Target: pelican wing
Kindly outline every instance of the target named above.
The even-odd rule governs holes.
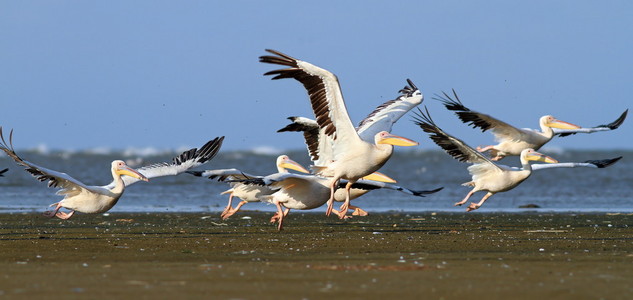
[[[231,168],[233,169],[220,169],[200,171],[187,171],[185,172],[198,177],[206,177],[210,179],[216,179],[223,182],[226,181],[236,181],[249,179],[256,178],[260,178],[263,176],[258,176],[245,173],[237,169]]]
[[[454,99],[446,93],[442,91],[443,95],[436,95],[433,99],[440,101],[449,110],[454,111],[461,121],[475,128],[479,128],[484,132],[490,129],[498,141],[509,140],[526,140],[526,130],[522,130],[489,115],[473,111],[463,105],[454,89],[453,91]]]
[[[408,85],[398,92],[402,94],[395,99],[387,101],[379,106],[364,119],[359,124],[357,128],[357,132],[361,139],[367,142],[373,143],[375,135],[379,132],[384,131],[391,132],[393,124],[401,118],[405,114],[413,108],[423,102],[423,95],[410,79],[407,80]]]
[[[6,169],[0,170],[0,177],[1,177],[5,176],[3,174],[7,172],[9,169],[8,168],[4,168]]]
[[[302,182],[306,183],[312,181],[319,178],[319,177],[312,175],[306,175],[291,173],[275,173],[262,177],[256,177],[247,179],[231,180],[228,182],[240,182],[246,184],[258,185],[263,186],[268,186],[275,189],[279,189],[282,188],[290,182]]]
[[[288,66],[289,68],[275,70],[267,72],[263,75],[275,75],[272,80],[287,78],[293,78],[302,83],[308,93],[316,120],[320,128],[325,129],[324,133],[328,136],[331,136],[335,142],[341,142],[348,143],[361,140],[352,123],[347,112],[338,80],[333,73],[304,61],[299,60],[282,53],[274,50],[266,49],[266,51],[276,56],[260,56],[260,62]]]
[[[601,168],[605,168],[615,163],[620,160],[622,156],[614,158],[599,160],[589,160],[581,163],[577,162],[560,163],[544,164],[536,164],[532,165],[532,170],[536,171],[537,170],[547,169],[552,168],[574,168],[578,167]]]
[[[454,158],[460,161],[476,164],[485,164],[492,168],[501,170],[500,168],[481,153],[469,146],[464,142],[452,136],[445,132],[434,123],[429,114],[425,114],[419,109],[413,122],[420,127],[423,131],[427,132],[432,140]]]
[[[276,132],[302,132],[304,136],[305,142],[311,159],[316,166],[323,166],[333,159],[332,148],[333,139],[325,134],[325,129],[319,128],[317,122],[311,119],[303,117],[298,117],[288,117],[293,122]]]
[[[435,193],[443,189],[443,187],[438,188],[433,190],[413,190],[390,183],[381,182],[370,180],[365,180],[361,179],[356,182],[352,185],[352,188],[360,189],[364,190],[387,189],[395,190],[400,191],[407,194],[415,196],[424,197],[427,195]],[[339,184],[338,188],[345,188],[347,181],[342,179]]]
[[[7,143],[3,135],[2,127],[0,127],[0,141],[1,139],[0,150],[4,151],[8,156],[15,160],[17,164],[23,166],[27,172],[28,172],[38,180],[44,182],[48,182],[48,187],[59,188],[58,195],[73,195],[85,191],[96,193],[96,187],[88,186],[65,173],[60,172],[48,169],[22,159],[16,154],[13,148],[12,139],[13,131],[10,132],[9,143]]]
[[[172,163],[163,162],[135,169],[148,178],[153,178],[172,175],[177,175],[190,169],[201,165],[209,161],[218,153],[223,141],[224,137],[222,136],[209,141],[199,149],[195,148],[188,150],[173,158]],[[133,184],[139,181],[139,179],[124,175],[122,178],[126,186]],[[110,186],[114,186],[114,182],[109,185]]]
[[[590,133],[602,131],[608,131],[616,129],[624,122],[628,113],[628,109],[621,114],[619,118],[612,122],[608,124],[595,126],[596,127],[584,128],[572,129],[566,130],[568,129],[563,129],[553,128],[554,134],[562,137],[576,134],[577,133]]]

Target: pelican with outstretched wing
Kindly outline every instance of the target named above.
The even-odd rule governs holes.
[[[628,113],[628,109],[622,113],[620,117],[610,124],[596,126],[596,127],[585,128],[559,120],[550,115],[543,116],[539,120],[541,131],[530,129],[520,129],[497,119],[489,115],[473,111],[463,105],[455,91],[453,90],[453,98],[446,93],[433,98],[442,102],[446,108],[454,112],[463,122],[468,124],[483,131],[491,130],[499,144],[482,147],[476,147],[478,151],[483,152],[490,151],[493,162],[508,156],[514,156],[519,155],[525,149],[531,148],[535,150],[539,149],[557,135],[562,137],[579,133],[590,133],[617,129],[624,121]]]
[[[416,146],[417,142],[392,134],[387,131],[381,131],[375,134],[370,141],[363,140],[349,118],[337,77],[333,73],[304,61],[299,60],[274,50],[265,50],[275,55],[260,56],[260,62],[286,66],[289,68],[274,70],[263,75],[276,75],[271,79],[293,78],[303,84],[308,93],[317,124],[324,134],[332,138],[332,161],[324,166],[314,166],[315,174],[335,178],[330,184],[330,196],[328,203],[327,215],[331,214],[337,183],[342,179],[348,180],[346,187],[346,198],[338,215],[344,219],[349,207],[350,196],[349,191],[354,182],[376,171],[385,164],[392,154],[394,145],[401,146]]]
[[[220,194],[229,194],[228,204],[221,214],[221,219],[226,220],[240,210],[242,206],[249,202],[259,202],[262,197],[274,193],[274,190],[266,186],[247,184],[235,181],[236,180],[259,178],[264,176],[251,175],[236,169],[214,169],[216,170],[194,171],[187,171],[187,173],[200,177],[206,177],[220,181],[229,181],[232,188]],[[286,155],[280,155],[276,161],[277,171],[280,173],[288,173],[287,169],[291,169],[297,171],[305,173],[310,173],[303,166],[291,159]],[[237,197],[242,200],[234,209],[232,206],[232,201],[233,197]]]
[[[0,127],[0,149],[22,166],[39,181],[48,182],[48,186],[61,189],[56,194],[65,196],[62,200],[50,206],[55,206],[54,210],[45,212],[44,215],[50,217],[57,217],[61,219],[68,219],[73,216],[76,211],[84,213],[102,213],[111,209],[118,201],[127,186],[139,181],[147,181],[151,178],[178,174],[184,172],[189,168],[197,166],[213,158],[220,148],[223,138],[217,138],[207,143],[200,149],[192,149],[183,153],[174,159],[173,164],[165,163],[152,165],[135,170],[127,166],[124,161],[116,160],[111,163],[111,171],[113,178],[113,182],[105,186],[89,186],[64,173],[45,168],[24,160],[16,154],[13,148],[13,131],[11,131],[8,144],[4,137],[2,127]],[[61,212],[61,208],[70,209],[69,213]]]
[[[425,114],[420,110],[413,122],[425,132],[429,133],[430,138],[456,160],[473,164],[467,168],[473,180],[462,185],[474,187],[464,199],[456,203],[455,206],[462,206],[476,191],[484,191],[488,193],[477,203],[471,203],[466,210],[471,211],[480,208],[486,200],[496,193],[508,191],[517,186],[529,177],[533,171],[544,169],[565,167],[570,168],[581,167],[604,168],[618,161],[621,157],[603,160],[593,160],[582,163],[558,163],[555,159],[537,152],[530,148],[522,150],[520,154],[521,168],[515,168],[496,164],[478,151],[472,148],[462,141],[445,132],[435,124],[428,113]],[[549,163],[543,164],[531,165],[529,161],[539,161]]]

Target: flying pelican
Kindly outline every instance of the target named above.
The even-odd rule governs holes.
[[[299,60],[279,52],[267,49],[266,51],[277,56],[260,56],[260,62],[283,65],[290,68],[276,70],[265,73],[264,75],[277,75],[271,79],[293,78],[302,83],[308,93],[317,123],[325,135],[332,137],[332,153],[333,161],[325,166],[314,166],[315,174],[335,178],[330,184],[330,196],[328,203],[327,215],[331,214],[337,184],[341,178],[348,180],[346,187],[346,199],[340,209],[339,217],[344,218],[349,207],[350,196],[349,191],[354,182],[376,171],[385,164],[392,154],[394,145],[401,146],[414,146],[419,144],[411,140],[382,131],[376,133],[371,141],[365,141],[359,136],[348,115],[337,78],[333,73],[304,61]]]
[[[432,140],[454,158],[460,161],[473,164],[467,168],[473,180],[462,185],[474,187],[464,199],[456,203],[455,206],[462,206],[476,191],[487,191],[486,195],[477,203],[471,203],[466,210],[471,211],[480,208],[486,200],[496,193],[508,191],[517,186],[529,177],[533,171],[544,169],[565,167],[570,168],[581,167],[604,168],[618,161],[621,157],[603,160],[592,160],[581,163],[559,163],[554,159],[537,152],[530,148],[522,150],[520,154],[521,168],[514,168],[494,163],[480,152],[472,148],[462,141],[446,133],[434,123],[427,111],[426,115],[420,110],[414,121],[423,131],[427,132]],[[531,165],[529,161],[542,161],[550,164],[541,164]]]
[[[277,213],[271,218],[271,222],[278,222],[278,230],[282,230],[283,226],[283,221],[291,209],[305,210],[317,208],[329,201],[330,195],[330,187],[333,181],[339,181],[331,177],[324,177],[313,175],[309,175],[286,173],[276,173],[263,177],[256,177],[249,179],[238,180],[246,184],[250,184],[267,186],[276,191],[269,195],[262,196],[260,200],[264,202],[268,202],[276,205],[277,209]],[[360,179],[350,186],[352,190],[363,190],[367,191],[371,190],[384,188],[397,190],[412,195],[422,197],[428,194],[435,193],[443,188],[439,188],[431,191],[416,191],[401,187],[390,183],[367,180]],[[336,188],[346,188],[350,184],[345,180],[341,180]],[[352,193],[352,197],[357,197],[365,193]]]
[[[207,177],[210,179],[218,178],[218,181],[230,181],[231,189],[220,194],[229,194],[228,204],[222,213],[221,217],[224,221],[240,210],[243,205],[249,202],[259,202],[262,196],[274,193],[275,191],[266,186],[255,185],[236,182],[234,180],[246,179],[262,177],[248,174],[236,169],[219,169],[215,170],[195,171],[187,171],[187,173],[200,177]],[[310,173],[303,166],[291,159],[286,155],[280,155],[276,160],[277,169],[279,173],[287,173],[287,169],[291,169],[297,171],[305,173]],[[232,206],[232,200],[234,196],[243,200],[234,208]]]
[[[0,177],[3,177],[4,176],[4,172],[5,173],[10,169],[6,168],[2,170],[0,170]]]
[[[520,155],[521,151],[525,149],[530,148],[537,150],[557,135],[562,137],[578,133],[590,133],[617,129],[624,121],[628,113],[628,109],[617,119],[612,123],[589,128],[582,128],[579,126],[558,120],[550,115],[543,116],[539,120],[541,131],[530,129],[520,129],[506,123],[488,115],[471,110],[464,106],[458,97],[455,91],[453,90],[454,99],[446,93],[435,98],[443,103],[446,108],[452,111],[464,122],[475,128],[479,128],[483,131],[491,130],[499,144],[482,147],[477,147],[478,151],[483,152],[490,151],[493,162],[508,156],[513,156]]]
[[[216,138],[210,141],[199,150],[193,149],[186,151],[174,159],[172,164],[163,163],[147,166],[136,170],[128,167],[124,161],[116,160],[111,163],[111,171],[113,178],[113,182],[105,186],[88,186],[66,174],[42,167],[24,160],[15,153],[12,142],[13,130],[10,134],[8,144],[3,135],[2,127],[0,127],[0,148],[19,165],[24,166],[27,171],[40,181],[48,181],[48,186],[61,189],[56,194],[65,196],[62,200],[50,206],[55,206],[54,210],[45,212],[44,215],[48,217],[57,217],[61,219],[69,219],[77,211],[84,213],[103,213],[112,208],[123,194],[125,187],[141,180],[146,182],[151,178],[178,174],[208,161],[218,152],[224,137]],[[61,208],[69,209],[71,213],[60,212]]]

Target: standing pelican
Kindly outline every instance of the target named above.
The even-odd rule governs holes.
[[[385,164],[392,154],[394,145],[401,146],[414,146],[419,144],[411,140],[382,131],[376,133],[371,141],[362,140],[352,123],[347,112],[337,77],[333,73],[304,61],[299,60],[279,52],[267,49],[266,51],[277,56],[260,56],[260,62],[283,65],[290,68],[276,70],[265,73],[264,75],[277,75],[271,79],[293,78],[302,83],[308,93],[316,120],[320,130],[324,130],[324,134],[332,138],[332,162],[325,166],[317,166],[313,168],[316,174],[335,178],[330,184],[330,196],[328,203],[327,215],[331,214],[337,184],[341,178],[348,180],[346,187],[346,199],[340,209],[339,217],[344,218],[349,207],[350,195],[349,191],[354,182],[376,171]]]
[[[566,167],[568,168],[581,167],[604,168],[618,161],[621,157],[603,160],[593,160],[582,163],[559,163],[554,159],[537,152],[530,148],[522,150],[520,154],[521,168],[513,168],[502,165],[497,165],[478,151],[472,148],[462,141],[446,133],[434,123],[427,111],[426,115],[420,110],[414,121],[423,131],[427,132],[432,140],[454,158],[460,161],[473,164],[467,168],[473,180],[462,185],[474,187],[464,199],[456,203],[455,206],[462,206],[476,191],[487,191],[486,195],[477,203],[471,203],[466,210],[471,211],[480,208],[486,200],[496,193],[508,191],[517,186],[529,177],[533,171],[541,169]],[[530,161],[542,161],[550,164],[531,165]]]
[[[113,182],[105,186],[89,186],[64,173],[59,172],[42,167],[24,160],[15,153],[12,141],[13,131],[11,131],[8,144],[3,135],[2,127],[0,127],[0,148],[19,165],[24,166],[28,172],[40,181],[48,181],[48,186],[61,189],[56,194],[65,196],[62,200],[50,206],[55,206],[54,210],[45,212],[44,215],[48,217],[57,217],[61,219],[69,219],[77,211],[84,213],[102,213],[111,209],[123,194],[125,187],[139,181],[149,181],[149,178],[179,174],[190,168],[201,164],[211,159],[220,148],[223,138],[217,138],[204,145],[200,150],[192,149],[175,158],[172,164],[165,163],[152,165],[135,170],[127,166],[124,161],[116,160],[111,163],[111,170]],[[70,209],[71,213],[60,212],[61,208]]]
[[[446,108],[452,111],[464,122],[483,131],[491,130],[499,144],[482,147],[477,147],[478,151],[483,152],[490,151],[493,162],[508,156],[514,156],[519,155],[525,149],[531,148],[535,150],[539,149],[557,135],[561,136],[566,136],[578,133],[589,133],[601,131],[607,131],[617,129],[624,121],[628,113],[628,109],[617,119],[612,123],[589,128],[582,128],[579,126],[558,120],[550,115],[543,116],[539,120],[541,131],[530,129],[519,129],[488,115],[471,110],[464,106],[458,97],[455,91],[453,90],[454,99],[444,92],[442,96],[435,98],[443,103]]]
[[[199,177],[207,177],[212,180],[216,178],[220,181],[231,181],[231,189],[220,194],[229,194],[228,204],[222,213],[221,217],[224,221],[240,210],[242,206],[249,202],[259,202],[262,196],[273,194],[275,191],[266,186],[247,184],[239,182],[235,182],[234,180],[248,179],[262,177],[248,174],[236,169],[215,169],[217,170],[193,171],[186,172]],[[280,155],[276,160],[276,165],[279,173],[287,173],[287,169],[291,169],[297,171],[305,173],[310,173],[303,166],[291,159],[286,155]],[[234,196],[243,200],[234,208],[232,206],[232,200]]]

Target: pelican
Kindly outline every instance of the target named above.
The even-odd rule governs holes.
[[[293,78],[302,83],[308,93],[317,123],[324,134],[332,138],[332,162],[325,166],[314,166],[315,174],[335,178],[330,183],[330,196],[328,203],[327,215],[331,214],[337,183],[342,179],[348,180],[346,187],[346,198],[338,215],[344,219],[349,207],[350,195],[349,191],[354,182],[376,171],[385,164],[392,154],[394,145],[401,146],[414,146],[419,144],[406,138],[391,134],[387,131],[380,131],[373,136],[373,140],[367,141],[361,138],[349,118],[337,78],[333,73],[304,61],[299,60],[279,52],[267,49],[266,51],[276,56],[260,56],[260,62],[288,66],[289,68],[276,70],[265,73],[264,75],[276,75],[271,79]]]
[[[262,186],[247,184],[239,182],[229,182],[232,188],[220,194],[229,194],[228,204],[220,216],[224,221],[240,210],[242,206],[249,202],[259,202],[262,196],[271,194],[275,191],[266,186]],[[216,170],[194,171],[187,171],[187,173],[200,177],[207,177],[212,180],[216,178],[220,181],[229,181],[262,177],[248,174],[236,169],[218,169]],[[297,171],[305,173],[310,173],[303,166],[291,159],[286,155],[280,155],[276,160],[277,169],[279,173],[288,173],[287,169],[291,169]],[[232,206],[232,200],[234,196],[243,200],[234,208]]]
[[[452,111],[464,122],[483,131],[491,130],[499,144],[482,147],[477,147],[478,151],[483,152],[490,151],[493,162],[508,156],[513,156],[520,155],[522,150],[530,148],[538,150],[555,136],[566,136],[578,133],[590,133],[617,129],[624,121],[628,113],[628,109],[617,119],[612,123],[589,128],[585,128],[559,120],[550,115],[543,116],[539,120],[541,131],[530,129],[520,129],[506,123],[488,115],[471,110],[464,106],[458,97],[455,91],[453,90],[454,99],[445,93],[441,96],[435,98],[443,103],[446,108]]]
[[[473,164],[467,168],[473,180],[462,185],[474,187],[463,200],[457,202],[454,206],[462,206],[476,191],[484,191],[488,193],[477,203],[471,203],[466,210],[471,211],[480,208],[486,200],[496,193],[508,191],[517,186],[529,177],[533,171],[544,169],[565,167],[570,168],[581,167],[604,168],[618,161],[621,157],[603,160],[592,160],[581,163],[561,163],[550,157],[537,152],[530,148],[522,150],[520,154],[521,168],[514,168],[496,164],[478,151],[472,148],[462,141],[446,133],[434,123],[429,114],[425,114],[420,110],[414,121],[423,131],[427,132],[432,140],[454,158],[460,161]],[[541,164],[531,165],[529,161],[536,161],[545,162],[550,164]]]
[[[48,186],[61,189],[56,194],[65,196],[62,200],[50,206],[55,206],[54,210],[45,212],[44,215],[48,217],[57,217],[61,219],[70,219],[76,211],[84,213],[102,213],[111,209],[123,194],[125,187],[139,181],[147,181],[151,178],[178,174],[184,172],[189,168],[197,166],[213,158],[220,148],[223,137],[217,138],[204,145],[200,150],[194,149],[186,151],[174,159],[172,164],[162,163],[152,165],[135,170],[127,166],[123,160],[116,160],[111,163],[111,170],[113,182],[105,186],[89,186],[64,173],[48,169],[22,159],[14,152],[12,139],[14,131],[10,132],[8,144],[3,135],[2,127],[0,127],[0,149],[40,181],[48,181]],[[69,213],[61,212],[61,208],[69,209]]]
[[[286,173],[277,173],[262,177],[256,177],[249,179],[238,180],[246,184],[268,186],[276,192],[262,196],[260,200],[266,202],[276,205],[277,211],[275,215],[271,218],[271,222],[278,222],[278,230],[282,230],[283,226],[283,221],[291,209],[305,210],[317,208],[329,201],[332,182],[338,180],[331,177],[322,177],[314,175],[309,175]],[[428,194],[434,193],[442,189],[441,188],[430,191],[416,191],[401,187],[391,183],[373,181],[360,179],[350,186],[352,190],[363,190],[366,192],[370,190],[384,188],[397,190],[412,195],[422,197]],[[339,184],[336,188],[345,188],[349,185],[347,181],[341,180]],[[365,193],[352,193],[352,197],[357,197]]]
[[[5,173],[10,169],[6,168],[2,170],[0,170],[0,177],[3,177],[4,176],[4,172]]]

